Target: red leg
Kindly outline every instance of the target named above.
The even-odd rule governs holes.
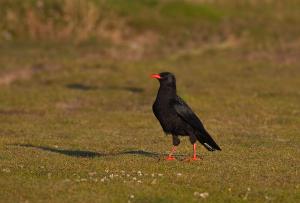
[[[193,152],[193,156],[192,160],[198,160],[197,156],[196,155],[196,144],[193,145],[193,150],[194,154]]]
[[[167,160],[175,160],[175,156],[174,158],[173,154],[176,150],[176,146],[173,146],[173,147],[170,153],[166,159]]]
[[[193,144],[193,157],[189,157],[183,160],[186,161],[190,161],[199,160],[199,158],[197,158],[196,151],[196,144]]]

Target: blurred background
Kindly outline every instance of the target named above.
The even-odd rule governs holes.
[[[207,46],[229,48],[245,45],[258,49],[272,49],[275,45],[280,46],[284,49],[285,45],[296,43],[299,36],[299,29],[297,25],[299,21],[299,2],[292,0],[287,1],[267,0],[231,1],[207,0],[160,0],[130,0],[126,1],[118,0],[89,0],[85,1],[77,0],[32,0],[28,1],[10,0],[1,0],[0,21],[1,43],[40,44],[60,44],[65,46],[69,44],[81,46],[95,45],[99,50],[104,51],[107,57],[130,59],[138,59],[179,54],[185,51],[196,51],[201,47]]]
[[[300,4],[298,0],[90,0],[0,0],[0,197],[6,202],[26,202],[46,200],[57,202],[85,202],[98,200],[104,202],[190,202],[202,199],[199,193],[206,192],[210,202],[239,201],[261,201],[296,202],[299,197],[299,181],[300,109]],[[158,87],[157,81],[150,79],[148,75],[164,71],[174,72],[177,77],[179,93],[200,117],[222,149],[222,153],[209,153],[199,147],[200,156],[204,157],[200,165],[177,162],[170,164],[159,160],[171,147],[171,138],[165,136],[152,113],[151,106],[155,98]],[[124,176],[124,179],[110,178],[107,171],[121,176],[123,172],[135,177],[137,171],[147,174],[164,174],[160,176],[141,176],[141,183]],[[188,140],[183,139],[178,153],[188,156],[192,149]]]

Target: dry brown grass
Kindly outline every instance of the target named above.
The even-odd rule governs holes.
[[[123,24],[121,19],[114,16],[107,11],[104,15],[105,9],[103,2],[96,5],[93,1],[64,0],[60,5],[60,10],[47,9],[44,1],[39,1],[35,4],[25,8],[23,12],[11,8],[4,10],[5,14],[2,21],[9,32],[23,35],[28,37],[33,40],[56,40],[61,41],[73,39],[75,41],[79,43],[88,39],[94,36],[97,37],[107,37],[112,35],[111,40],[116,40],[118,43],[118,39],[116,39],[113,27],[123,28]],[[125,29],[119,29],[119,32],[123,30]],[[48,11],[48,14],[44,13]]]

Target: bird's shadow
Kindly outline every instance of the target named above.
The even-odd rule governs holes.
[[[60,148],[56,147],[40,146],[29,144],[11,144],[14,146],[24,147],[29,148],[33,148],[50,152],[62,154],[68,156],[82,158],[88,158],[105,157],[109,157],[125,155],[137,155],[147,157],[155,158],[159,158],[165,155],[167,155],[162,153],[150,152],[142,150],[127,150],[119,152],[104,153],[82,150],[73,150]]]
[[[70,89],[80,90],[82,91],[95,90],[99,88],[96,86],[88,85],[77,83],[70,83],[72,84],[67,84],[66,87]]]
[[[125,91],[133,93],[140,93],[144,92],[144,89],[142,88],[130,86],[105,86],[101,87],[97,86],[87,85],[79,83],[73,83],[65,85],[67,88],[77,90],[83,91],[98,90],[110,90]]]

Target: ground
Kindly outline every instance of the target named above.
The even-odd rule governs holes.
[[[147,36],[155,43],[158,34],[153,31],[142,32],[136,35],[140,41],[131,48],[124,48],[124,44],[102,46],[91,43],[86,44],[40,43],[29,42],[15,43],[2,43],[0,49],[0,189],[1,202],[203,202],[300,202],[300,177],[299,173],[300,159],[300,99],[299,38],[290,36],[275,26],[275,33],[281,31],[284,41],[268,40],[265,44],[261,36],[252,34],[240,37],[230,36],[224,40],[198,44],[188,43],[182,49],[180,44],[160,43],[162,47],[156,46],[150,51],[139,55],[137,50],[143,50],[148,46],[142,36]],[[176,155],[178,160],[165,162],[164,158],[172,147],[171,137],[165,136],[151,109],[159,85],[157,81],[150,78],[150,74],[169,70],[176,75],[178,92],[199,116],[223,151],[210,152],[198,144],[198,155],[202,160],[191,162],[182,161],[185,157],[192,156],[192,146],[187,138],[183,138]],[[285,12],[281,16],[287,16],[288,22],[293,23],[293,12]],[[168,14],[173,15],[177,4]]]

